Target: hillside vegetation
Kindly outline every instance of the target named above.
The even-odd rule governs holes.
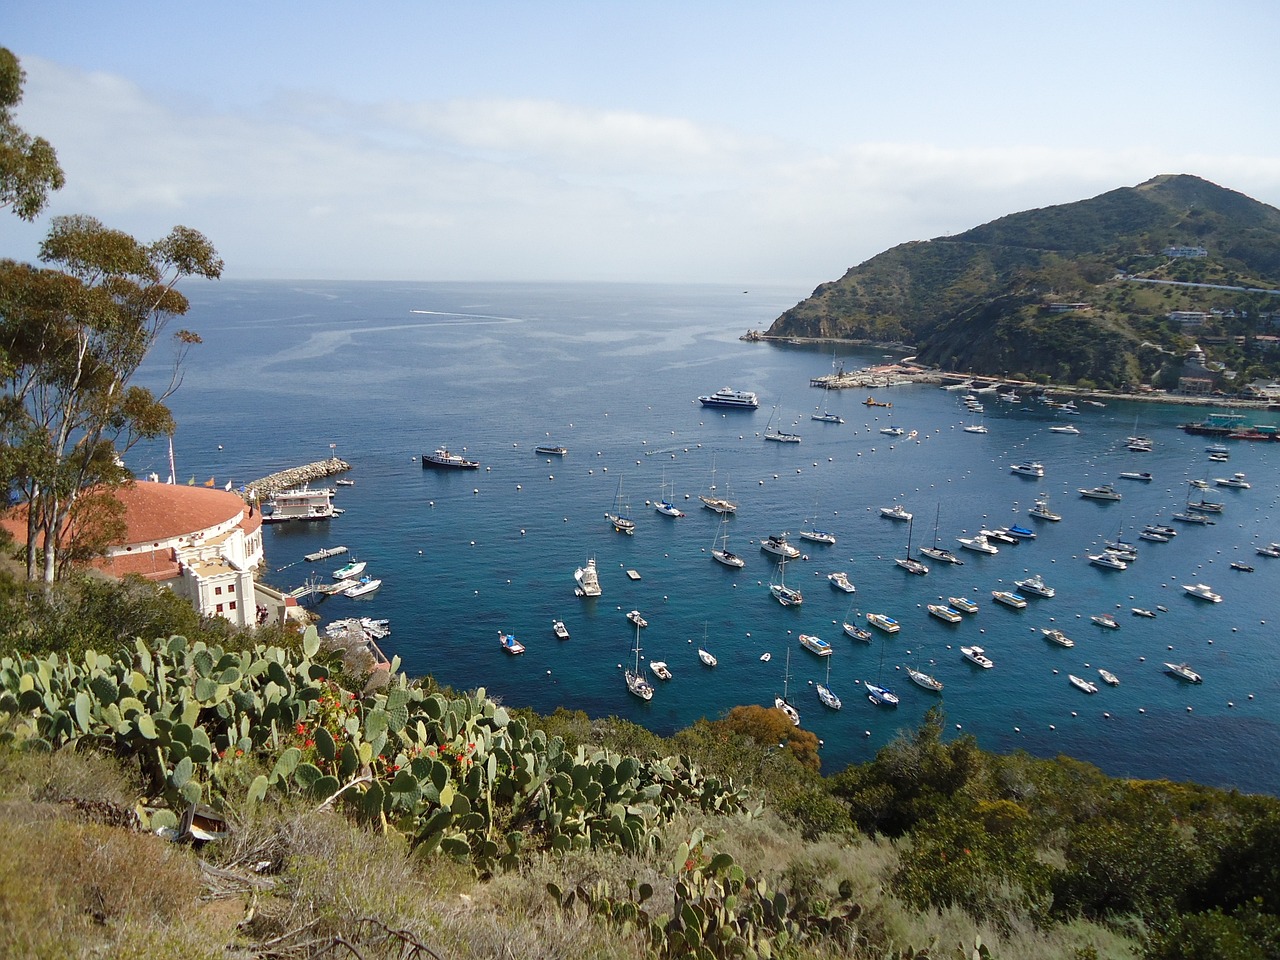
[[[1280,298],[1257,291],[1280,288],[1280,210],[1190,175],[1161,176],[1080,202],[1015,213],[954,236],[901,244],[853,268],[777,318],[766,334],[778,337],[834,338],[910,344],[923,362],[949,369],[1001,376],[1015,375],[1070,384],[1084,381],[1111,389],[1153,380],[1195,341],[1167,316],[1171,311],[1219,311],[1203,329],[1206,334],[1247,339],[1270,330],[1270,313],[1280,317]],[[1227,361],[1269,374],[1276,363],[1245,344],[1224,352]],[[1161,252],[1170,247],[1203,247],[1203,257],[1170,257]],[[1138,281],[1171,281],[1251,288],[1235,291]],[[1052,303],[1086,304],[1087,308],[1058,314],[1049,310]]]
[[[564,711],[545,717],[394,673],[350,675],[315,635],[227,636],[223,630],[145,639],[93,630],[99,650],[67,647],[72,625],[103,606],[100,583],[82,605],[76,583],[51,594],[10,584],[0,595],[0,624],[16,623],[41,605],[54,625],[47,647],[40,636],[0,637],[0,951],[4,957],[562,957],[1139,958],[1265,958],[1280,952],[1280,800],[1184,784],[1113,779],[1076,760],[989,755],[966,735],[947,740],[941,708],[866,764],[822,775],[816,739],[771,708],[746,705],[664,739],[625,721]],[[157,630],[172,613],[133,584],[115,597],[116,625],[146,620]],[[186,831],[189,812],[222,814],[230,830],[207,843]]]

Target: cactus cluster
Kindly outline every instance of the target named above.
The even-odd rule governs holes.
[[[275,791],[343,805],[353,815],[380,828],[400,831],[422,850],[470,858],[480,868],[514,865],[529,840],[556,851],[605,847],[631,852],[658,845],[656,827],[690,803],[706,811],[747,811],[747,800],[729,783],[703,777],[687,758],[639,759],[584,748],[568,751],[563,742],[512,718],[482,690],[452,699],[427,691],[392,668],[392,681],[381,690],[359,697],[341,690],[318,661],[319,637],[312,627],[304,634],[302,655],[263,645],[237,652],[178,637],[134,644],[133,650],[113,657],[88,650],[81,661],[58,658],[0,658],[0,739],[47,751],[90,742],[137,759],[151,782],[152,826],[175,825],[177,811],[197,800],[220,806],[243,768],[242,757],[257,757],[270,766],[248,784],[248,802],[260,803]]]
[[[616,895],[605,880],[581,884],[567,891],[549,883],[548,892],[560,907],[568,911],[579,903],[589,912],[628,930],[635,929],[647,935],[654,957],[717,960],[721,958],[769,958],[795,955],[802,944],[825,940],[849,943],[856,939],[861,907],[844,897],[818,903],[794,903],[781,891],[771,892],[765,879],[749,877],[727,852],[708,857],[702,853],[703,833],[696,829],[689,840],[678,845],[671,861],[675,879],[670,913],[654,911],[653,887],[644,882]]]

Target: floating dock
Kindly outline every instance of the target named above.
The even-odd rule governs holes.
[[[330,557],[343,554],[348,552],[348,547],[341,545],[329,548],[325,548],[319,551],[305,555],[304,559],[308,561],[314,562],[326,559]]]

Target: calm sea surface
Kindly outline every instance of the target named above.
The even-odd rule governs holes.
[[[338,487],[338,520],[266,527],[267,581],[291,589],[343,562],[305,563],[304,553],[342,543],[385,584],[372,598],[330,598],[316,607],[325,622],[354,614],[391,618],[393,633],[384,646],[411,671],[547,712],[559,705],[628,718],[664,733],[744,703],[770,704],[785,684],[807,727],[822,738],[826,772],[866,758],[939,699],[910,683],[903,666],[920,666],[941,680],[947,720],[992,750],[1074,755],[1118,776],[1166,777],[1280,793],[1280,652],[1276,632],[1280,561],[1255,555],[1255,547],[1280,538],[1276,444],[1232,443],[1230,463],[1208,463],[1204,440],[1175,429],[1193,413],[1181,407],[1113,404],[1068,419],[1037,403],[1015,408],[986,397],[985,436],[962,431],[971,420],[956,393],[921,385],[874,391],[892,408],[864,407],[865,391],[821,393],[807,381],[832,369],[831,350],[739,342],[806,295],[806,290],[684,286],[227,282],[188,288],[193,307],[181,323],[204,336],[171,403],[180,425],[175,441],[179,478],[240,483],[335,453],[352,464],[353,487]],[[1091,566],[1086,557],[1117,536],[1134,542],[1144,523],[1165,522],[1186,502],[1189,479],[1227,476],[1244,471],[1252,489],[1213,488],[1206,495],[1227,505],[1214,526],[1183,526],[1169,544],[1140,542],[1140,558],[1122,573]],[[811,520],[840,538],[833,548],[797,540],[808,556],[787,566],[787,584],[804,590],[803,605],[784,609],[767,592],[775,566],[758,541]],[[645,705],[626,693],[621,666],[633,659],[632,608],[650,621],[640,637],[643,657],[667,661],[675,676]],[[938,539],[965,560],[912,577],[891,561],[905,552],[908,528],[878,514],[894,501],[914,512],[913,547]],[[727,537],[747,567],[733,572],[709,559],[719,520],[697,502],[713,478],[741,504]],[[989,557],[959,550],[955,537],[1014,522],[1034,528],[1040,537]],[[991,592],[1038,572],[1058,591],[1018,612],[992,603]],[[846,638],[839,624],[870,612],[897,617],[902,631],[867,644]],[[756,413],[703,409],[694,398],[724,386],[757,391],[763,403]],[[443,445],[483,462],[478,472],[423,471],[419,456]],[[926,604],[960,594],[979,602],[981,611],[952,626],[927,615]],[[594,556],[604,591],[594,602],[575,598],[573,572]],[[166,452],[146,445],[128,457],[136,474],[167,473]],[[620,497],[638,523],[634,537],[616,535],[603,516]],[[895,711],[872,706],[860,685],[880,679],[902,697]],[[1069,672],[1097,681],[1102,666],[1122,681],[1089,697],[1068,684]],[[1188,661],[1205,679],[1191,687],[1163,673],[1164,661]],[[665,481],[688,516],[674,520],[652,510]],[[819,634],[836,648],[828,663],[798,646],[799,633]],[[844,710],[828,712],[813,691],[828,669]],[[775,424],[804,436],[798,446],[761,440],[775,403]],[[1122,502],[1081,500],[1077,488],[1113,482]],[[981,644],[996,665],[985,672],[961,659],[960,645]],[[1048,493],[1060,524],[1027,517],[1036,494]],[[1211,605],[1186,596],[1181,584],[1207,583],[1225,599]],[[1010,465],[1030,458],[1045,464],[1042,481],[1010,474]],[[515,632],[528,652],[511,658],[498,647],[498,631]],[[1054,625],[1076,640],[1073,650],[1047,644],[1039,631]],[[1153,453],[1130,453],[1123,441],[1135,431],[1154,439]],[[880,361],[882,355],[839,351],[848,369]],[[847,570],[857,594],[831,589],[826,574]],[[158,384],[168,359],[158,350],[142,379]],[[551,441],[569,448],[563,459],[535,455],[534,446]],[[842,426],[809,419],[821,405],[846,418]],[[1121,628],[1106,631],[1088,618],[1112,611]],[[720,664],[709,670],[695,656],[704,640]],[[1168,608],[1153,620],[1131,615],[1131,607]],[[1152,472],[1150,484],[1117,478],[1127,470]],[[557,642],[549,626],[563,618],[572,638]],[[896,440],[879,432],[887,425],[918,432]],[[1069,420],[1082,431],[1077,437],[1048,430]],[[1233,559],[1255,566],[1254,574],[1229,569]]]

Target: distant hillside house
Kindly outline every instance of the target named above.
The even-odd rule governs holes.
[[[1207,256],[1207,249],[1201,246],[1168,246],[1162,250],[1162,254],[1169,257],[1178,258],[1198,258]]]
[[[1180,377],[1178,387],[1179,392],[1189,395],[1206,395],[1211,393],[1213,389],[1213,379],[1198,377]]]
[[[255,582],[255,568],[263,562],[262,520],[237,494],[218,489],[137,480],[114,491],[125,510],[126,533],[90,566],[117,579],[132,573],[166,587],[189,600],[202,616],[221,616],[240,628],[286,617],[286,608],[297,603]],[[25,540],[25,510],[21,507],[11,510],[0,522],[20,544]]]
[[[1058,314],[1076,311],[1087,310],[1091,308],[1091,303],[1051,303],[1047,305],[1048,312],[1052,314]]]
[[[1177,323],[1184,327],[1199,326],[1208,320],[1210,316],[1208,313],[1201,311],[1171,311],[1167,316],[1170,321]]]

